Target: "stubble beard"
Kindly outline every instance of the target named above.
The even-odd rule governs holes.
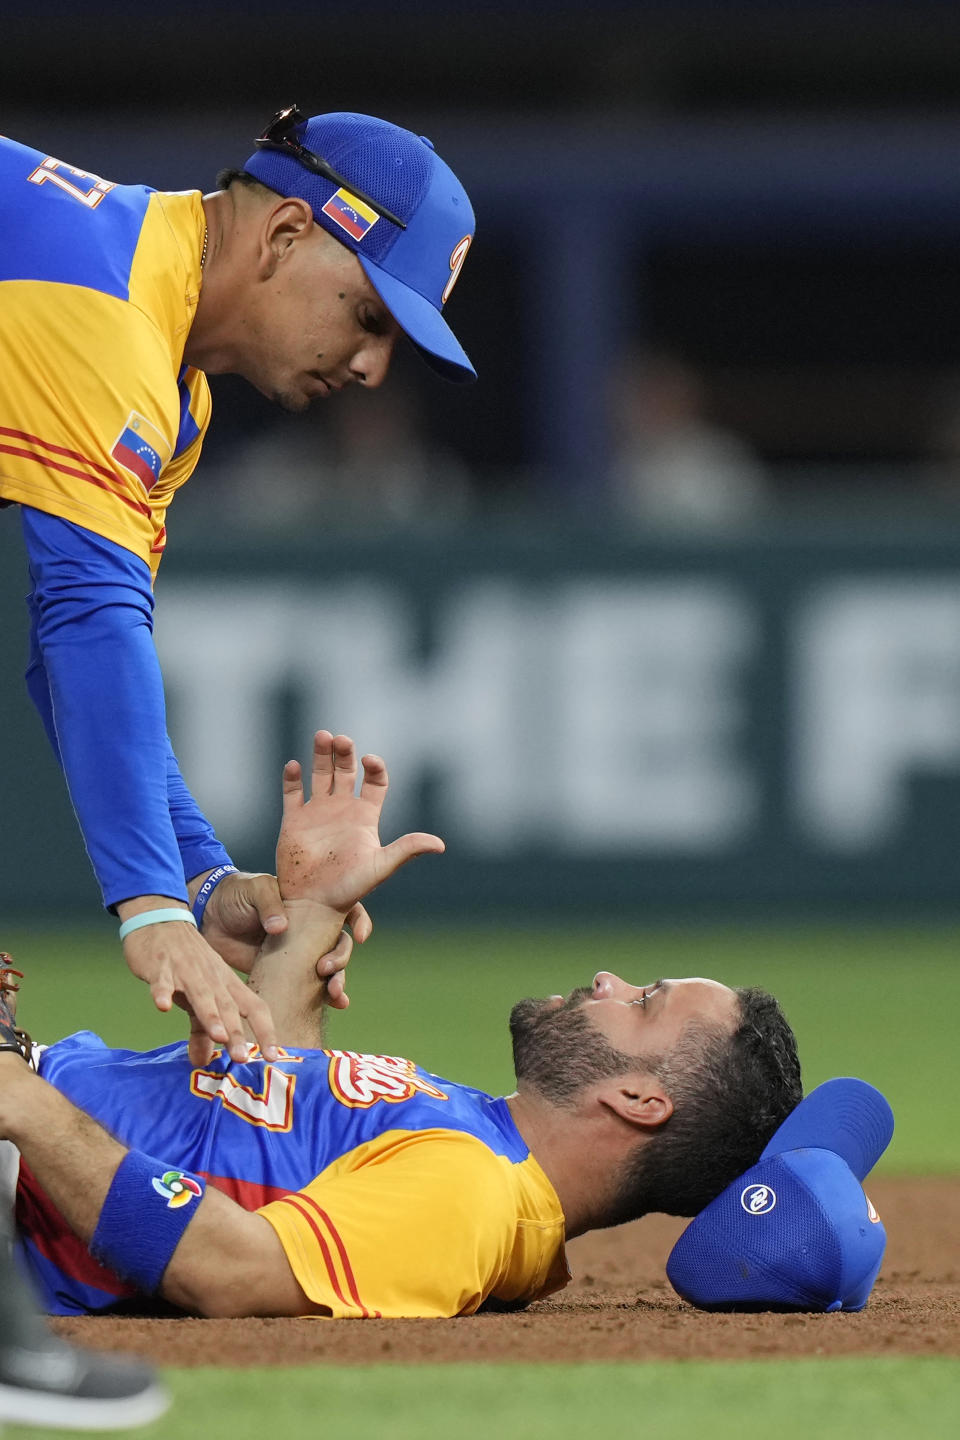
[[[638,1068],[640,1057],[626,1055],[609,1044],[591,1023],[585,1004],[591,993],[588,988],[573,991],[562,1006],[551,1006],[547,1001],[531,998],[523,999],[512,1008],[509,1021],[517,1082],[531,1087],[552,1104],[569,1108],[585,1088],[600,1081]]]
[[[310,404],[310,398],[301,391],[285,390],[275,390],[270,394],[269,398],[287,413],[296,414],[302,413],[307,410]]]

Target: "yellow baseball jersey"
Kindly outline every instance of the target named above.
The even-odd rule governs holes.
[[[302,1190],[269,1204],[259,1212],[275,1228],[291,1267],[305,1294],[335,1317],[445,1317],[473,1314],[486,1301],[518,1307],[564,1286],[569,1278],[563,1251],[564,1219],[554,1189],[531,1153],[520,1159],[495,1152],[477,1135],[437,1128],[383,1133],[341,1157]]]
[[[570,1280],[564,1252],[565,1222],[557,1192],[515,1125],[508,1102],[433,1074],[402,1057],[333,1050],[284,1049],[277,1063],[265,1063],[254,1046],[242,1065],[221,1052],[204,1068],[192,1067],[184,1042],[144,1053],[108,1049],[99,1037],[83,1031],[43,1051],[41,1074],[124,1143],[201,1176],[246,1209],[256,1211],[274,1228],[293,1273],[310,1301],[331,1317],[448,1317],[473,1314],[483,1305],[515,1308],[560,1289]],[[38,1290],[52,1313],[91,1313],[132,1294],[131,1287],[94,1260],[22,1169],[18,1205],[21,1245]]]
[[[0,498],[65,518],[137,554],[156,573],[166,540],[165,517],[172,495],[194,470],[212,407],[204,374],[183,363],[184,346],[199,300],[205,222],[200,192],[160,193],[143,186],[119,186],[0,136]]]

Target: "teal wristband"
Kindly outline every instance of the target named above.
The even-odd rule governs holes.
[[[185,922],[196,928],[197,923],[191,911],[187,909],[173,908],[163,908],[140,913],[124,921],[119,928],[119,937],[121,942],[130,934],[139,929],[153,924],[177,921]]]

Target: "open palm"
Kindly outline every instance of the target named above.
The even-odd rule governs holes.
[[[278,881],[284,900],[309,899],[346,915],[355,904],[407,861],[425,853],[442,853],[445,847],[440,837],[420,832],[405,835],[382,847],[377,829],[388,788],[387,766],[379,756],[367,755],[362,758],[362,781],[357,795],[358,765],[355,746],[349,737],[318,730],[314,739],[310,799],[305,798],[300,763],[289,761],[283,771],[283,816],[276,853]]]

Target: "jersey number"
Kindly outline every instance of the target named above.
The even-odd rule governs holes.
[[[65,165],[55,157],[47,157],[27,178],[29,182],[39,185],[50,182],[83,205],[90,209],[95,209],[109,192],[115,187],[115,183],[106,181],[91,173]],[[90,183],[82,185],[73,182],[60,173],[61,169],[65,170],[78,181]]]
[[[262,1092],[241,1084],[229,1073],[195,1070],[191,1074],[190,1085],[192,1094],[211,1101],[219,1100],[225,1109],[251,1124],[276,1132],[286,1133],[291,1130],[293,1122],[293,1102],[296,1077],[267,1064],[264,1071],[264,1080]]]

